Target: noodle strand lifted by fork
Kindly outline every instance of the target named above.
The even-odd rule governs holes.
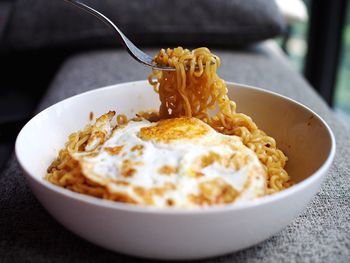
[[[284,169],[287,159],[283,152],[277,148],[275,140],[260,130],[250,117],[244,114],[236,112],[236,106],[235,102],[229,99],[227,94],[228,92],[225,82],[217,74],[217,70],[220,65],[220,59],[212,53],[206,48],[199,48],[192,51],[180,47],[173,49],[161,50],[155,58],[155,63],[173,67],[177,70],[173,71],[160,71],[153,69],[149,77],[149,82],[153,87],[155,91],[159,93],[161,104],[159,113],[161,119],[185,116],[198,118],[207,123],[219,132],[228,135],[235,135],[241,137],[244,144],[255,152],[261,162],[266,168],[268,176],[268,189],[270,193],[281,190],[289,186],[291,182],[288,174]]]

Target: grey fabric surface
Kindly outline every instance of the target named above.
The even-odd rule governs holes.
[[[204,45],[214,44],[221,45],[240,45],[250,43],[255,41],[269,38],[281,33],[284,25],[283,19],[274,1],[268,0],[200,0],[189,0],[185,1],[179,0],[134,0],[130,1],[116,0],[86,0],[82,1],[91,4],[114,21],[128,36],[138,44],[161,45],[188,45],[200,42]],[[6,39],[7,46],[13,49],[20,49],[59,46],[84,45],[116,45],[114,34],[108,27],[93,17],[80,11],[61,0],[15,0],[14,10]]]
[[[250,84],[281,93],[305,104],[323,117],[334,131],[337,141],[337,151],[334,163],[320,191],[303,212],[285,229],[269,239],[251,248],[232,254],[213,259],[204,260],[200,262],[308,262],[350,262],[350,166],[349,162],[350,142],[347,132],[322,100],[296,72],[291,69],[287,62],[259,48],[254,50],[237,52],[227,51],[216,52],[222,59],[221,75],[225,80]],[[32,195],[25,182],[17,162],[13,158],[0,176],[0,257],[2,262],[124,262],[150,262],[117,254],[90,244],[67,231],[50,217]],[[81,54],[71,58],[62,67],[41,104],[41,109],[69,96],[102,86],[128,81],[145,79],[149,70],[131,59],[124,51],[113,50]]]

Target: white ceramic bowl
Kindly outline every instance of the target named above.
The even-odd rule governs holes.
[[[228,83],[229,95],[237,102],[238,110],[252,116],[258,125],[277,140],[278,144],[289,158],[286,168],[296,184],[290,188],[274,195],[261,198],[245,205],[238,206],[230,205],[205,209],[185,210],[162,210],[154,208],[146,208],[98,199],[73,192],[53,185],[43,179],[47,168],[64,144],[69,134],[84,127],[88,122],[89,113],[93,111],[96,117],[112,109],[132,117],[137,111],[159,107],[159,101],[157,96],[145,81],[122,84],[90,91],[62,101],[41,112],[28,122],[18,135],[15,148],[17,157],[29,184],[38,199],[54,218],[71,231],[91,242],[111,250],[135,256],[157,259],[195,259],[215,256],[243,249],[263,241],[288,225],[305,207],[318,190],[332,162],[335,152],[335,139],[329,127],[319,116],[304,106],[288,98],[260,89],[232,83]]]

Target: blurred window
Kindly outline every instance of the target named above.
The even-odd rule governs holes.
[[[350,128],[350,5],[348,5],[347,10],[347,14],[346,23],[343,31],[342,44],[342,48],[340,56],[340,61],[337,74],[336,86],[335,90],[334,103],[334,108],[338,116],[347,123]]]
[[[298,71],[303,72],[304,60],[306,55],[307,49],[307,39],[309,4],[310,0],[276,0],[276,1],[282,12],[284,16],[287,23],[287,28],[284,36],[277,39],[277,41],[288,56],[290,60],[293,65]]]
[[[334,89],[333,109],[341,121],[350,128],[350,4],[348,4],[346,21],[343,32],[341,47],[341,53],[337,73],[337,77]],[[284,37],[277,39],[277,41],[287,54],[292,64],[299,72],[303,72],[306,54],[307,54],[308,42],[307,38],[308,34],[308,19],[299,19],[288,24],[288,28]],[[308,13],[310,14],[310,4],[312,0],[303,0]]]

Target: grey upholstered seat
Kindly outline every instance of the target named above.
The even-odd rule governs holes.
[[[297,72],[293,70],[285,59],[263,46],[242,51],[220,50],[216,52],[222,59],[220,74],[226,80],[244,83],[275,91],[292,98],[308,106],[323,117],[332,128],[336,136],[338,149],[334,163],[321,190],[304,211],[285,229],[261,244],[237,253],[216,259],[209,259],[203,262],[349,262],[350,254],[350,166],[349,162],[350,142],[346,131],[323,101]],[[26,184],[16,160],[12,159],[0,177],[1,198],[0,203],[2,224],[7,226],[0,229],[2,238],[0,245],[0,256],[7,256],[9,262],[19,258],[35,262],[47,261],[54,262],[104,262],[108,261],[121,262],[138,262],[142,260],[116,254],[90,244],[72,234],[56,222],[41,206],[35,199]],[[67,97],[92,89],[121,82],[145,79],[150,69],[134,62],[124,50],[106,50],[79,54],[69,59],[64,63],[42,101],[40,110]],[[150,54],[156,50],[148,50]]]

